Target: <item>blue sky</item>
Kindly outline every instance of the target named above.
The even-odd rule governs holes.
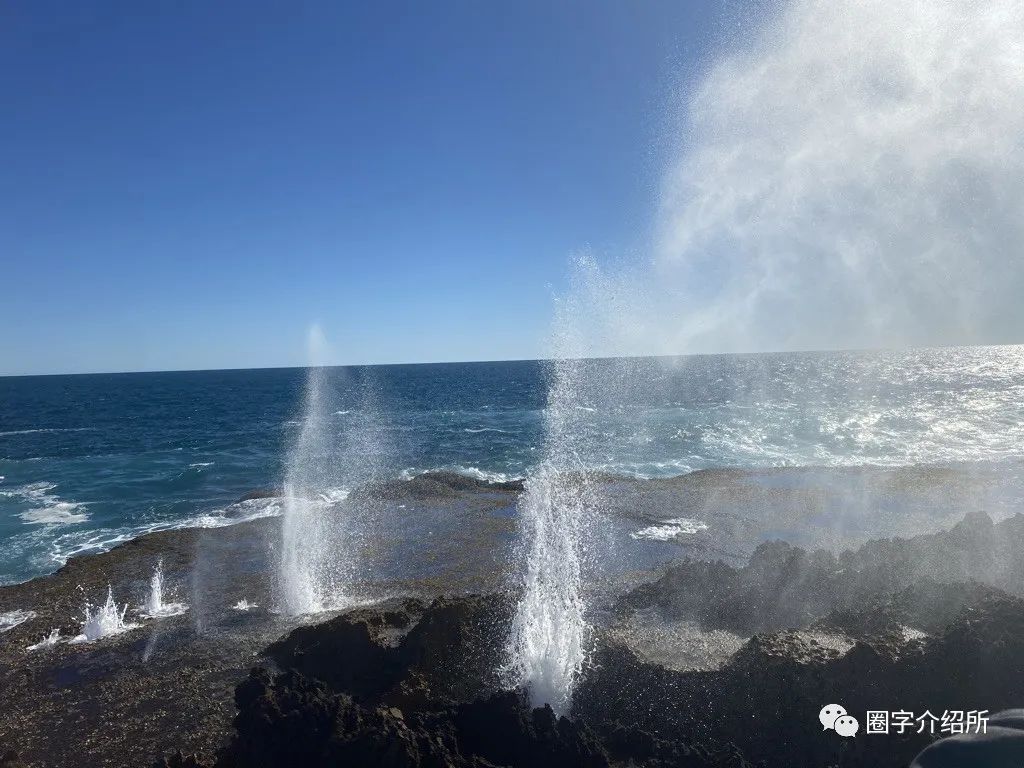
[[[722,16],[707,3],[650,2],[118,3],[7,2],[0,11],[0,91],[5,113],[0,159],[0,262],[4,284],[0,313],[0,374],[301,365],[307,327],[319,321],[341,364],[539,357],[552,302],[574,250],[626,256],[645,247],[658,194],[663,136],[671,100],[707,56]]]

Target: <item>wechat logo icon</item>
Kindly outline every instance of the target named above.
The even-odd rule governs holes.
[[[824,730],[832,729],[842,737],[854,737],[859,729],[859,724],[857,719],[848,714],[843,706],[836,704],[828,704],[819,711],[819,718]]]

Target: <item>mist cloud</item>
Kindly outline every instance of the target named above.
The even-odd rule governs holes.
[[[760,350],[1024,341],[1024,146],[1024,5],[1014,1],[798,0],[784,5],[766,26],[718,59],[688,102],[678,151],[665,175],[656,248],[648,264],[613,276],[585,267],[580,282],[587,287],[572,300],[589,306],[607,299],[609,306],[592,342],[616,353]]]

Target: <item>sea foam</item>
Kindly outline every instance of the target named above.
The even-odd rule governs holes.
[[[427,469],[421,469],[414,467],[406,468],[399,473],[399,480],[410,480],[422,475],[430,473],[449,472],[461,475],[490,484],[499,484],[522,480],[522,475],[484,469],[473,466],[457,465],[445,465]]]
[[[57,495],[51,492],[57,487],[55,483],[40,481],[1,491],[0,496],[11,499],[23,504],[32,505],[30,509],[19,513],[19,517],[27,524],[46,525],[63,525],[81,523],[90,519],[83,503],[63,500]]]
[[[670,541],[681,535],[692,535],[706,530],[710,527],[702,521],[681,517],[679,518],[669,519],[657,524],[645,527],[630,534],[631,538],[661,541]]]
[[[221,528],[259,519],[279,516],[281,512],[280,502],[276,499],[251,499],[180,520],[163,521],[130,528],[104,529],[96,531],[65,533],[54,540],[51,544],[50,560],[60,567],[72,557],[108,551],[117,545],[150,533],[191,528]]]
[[[33,618],[37,615],[34,611],[28,610],[18,609],[3,613],[0,613],[0,633],[8,631]]]

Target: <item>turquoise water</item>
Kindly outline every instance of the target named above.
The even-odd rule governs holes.
[[[609,473],[647,477],[672,476],[703,468],[795,466],[832,467],[1015,463],[1024,455],[1024,347],[977,347],[900,352],[783,354],[593,361],[580,402],[588,415],[587,462]],[[0,378],[0,582],[18,581],[55,570],[72,554],[101,550],[146,531],[191,525],[214,526],[279,513],[278,502],[266,499],[237,503],[243,493],[281,485],[287,451],[301,425],[304,369],[263,369],[254,370]],[[374,431],[369,445],[383,478],[404,478],[429,469],[451,469],[491,480],[524,476],[537,458],[547,386],[545,364],[529,361],[329,369],[332,419],[339,442],[355,421],[372,412]]]

